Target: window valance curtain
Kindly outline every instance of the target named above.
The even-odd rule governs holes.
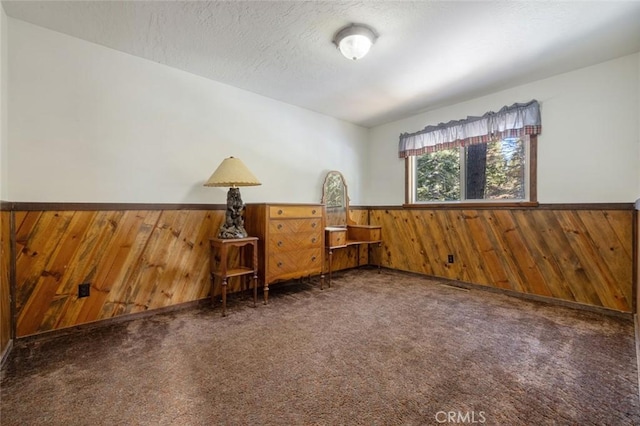
[[[479,117],[468,117],[462,120],[457,120],[426,127],[422,130],[414,133],[404,133],[400,135],[399,144],[399,158],[405,158],[441,150],[482,143],[509,137],[521,137],[525,135],[536,135],[541,133],[541,125],[539,105],[535,99],[527,103],[516,103],[510,106],[505,106],[497,112],[488,112]]]

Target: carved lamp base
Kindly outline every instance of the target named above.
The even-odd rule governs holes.
[[[230,187],[227,196],[227,207],[224,221],[220,229],[217,237],[221,239],[236,239],[249,237],[244,227],[243,215],[245,207],[241,198],[239,188],[235,187]]]
[[[217,238],[222,239],[236,239],[247,238],[248,235],[244,227],[240,227],[234,226],[228,227],[224,224],[220,229]]]

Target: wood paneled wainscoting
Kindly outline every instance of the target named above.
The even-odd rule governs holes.
[[[422,208],[383,207],[370,209],[370,223],[382,226],[383,236],[382,265],[386,267],[492,287],[525,294],[545,297],[623,312],[635,312],[634,297],[634,210],[631,204],[596,205],[545,205],[529,208]],[[448,255],[453,255],[453,263],[449,263]]]
[[[0,343],[5,344],[10,337],[11,310],[17,338],[207,299],[210,291],[208,238],[215,235],[224,217],[225,205],[117,205],[8,203],[0,218],[3,254],[0,277],[1,314]],[[381,225],[383,235],[382,266],[537,296],[541,296],[622,312],[634,312],[634,224],[635,213],[631,205],[541,206],[536,208],[458,209],[383,207],[352,207],[352,217],[357,223]],[[366,264],[377,264],[378,250],[357,250],[354,246],[334,254],[334,269],[344,269]],[[78,284],[89,283],[91,296],[78,299]],[[242,290],[242,280],[236,279],[229,282],[229,292]],[[15,289],[12,309],[6,309],[10,287]],[[449,254],[454,255],[454,263],[448,263]]]
[[[15,321],[16,337],[22,337],[151,310],[169,307],[208,298],[210,290],[209,263],[209,238],[215,235],[224,217],[224,206],[190,205],[116,205],[58,204],[42,207],[37,204],[16,204],[12,211],[15,228]],[[78,298],[78,284],[90,283],[90,297]],[[243,281],[236,279],[229,282],[229,291],[238,291]]]

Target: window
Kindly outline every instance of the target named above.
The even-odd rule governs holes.
[[[525,103],[518,103],[503,107],[497,112],[490,111],[480,116],[469,116],[465,119],[430,125],[417,132],[400,134],[398,146],[398,156],[405,159],[406,171],[406,202],[410,204],[421,203],[467,203],[472,202],[536,204],[536,171],[537,137],[541,132],[540,106],[535,99]]]
[[[406,161],[407,173],[407,198],[409,203],[483,202],[514,202],[535,201],[535,167],[536,137],[522,136],[524,137],[507,137],[499,140],[436,151],[416,156],[409,156]]]

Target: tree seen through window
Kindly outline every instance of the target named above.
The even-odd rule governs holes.
[[[526,145],[524,140],[519,138],[507,138],[497,141],[464,147],[438,151],[417,157],[415,173],[416,202],[438,202],[476,200],[524,200],[526,196]]]

